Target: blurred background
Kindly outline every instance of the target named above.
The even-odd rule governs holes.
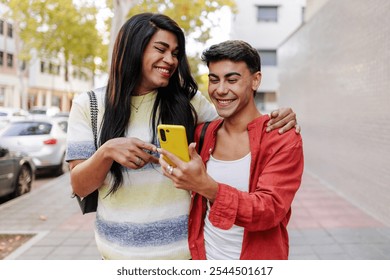
[[[260,110],[265,113],[279,107],[291,107],[297,114],[304,142],[305,172],[310,172],[330,188],[386,225],[390,225],[389,205],[390,199],[390,124],[390,47],[390,2],[386,0],[249,0],[242,1],[219,0],[104,1],[70,0],[10,0],[0,2],[0,131],[19,119],[31,121],[30,128],[25,126],[24,134],[51,134],[40,141],[41,146],[23,150],[14,145],[18,140],[8,143],[0,136],[0,147],[27,157],[24,161],[28,168],[18,167],[24,170],[24,184],[9,183],[8,194],[19,195],[29,191],[38,171],[46,171],[57,176],[67,171],[63,158],[63,130],[66,134],[66,119],[74,97],[82,92],[105,85],[113,41],[121,25],[132,15],[144,11],[165,13],[177,21],[187,35],[187,49],[193,73],[202,92],[207,95],[207,69],[200,61],[200,53],[210,45],[228,39],[243,39],[257,48],[261,56],[263,79],[256,95],[256,101]],[[47,145],[57,152],[54,162],[45,161],[32,152],[42,148],[48,151]],[[1,172],[5,173],[6,165],[0,162]],[[55,136],[48,127],[57,127]],[[6,181],[7,175],[2,175],[1,184]],[[58,127],[58,120],[65,121]]]

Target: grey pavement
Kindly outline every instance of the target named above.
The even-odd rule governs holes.
[[[295,260],[390,260],[390,226],[382,223],[346,200],[335,192],[317,177],[305,171],[301,187],[296,196],[292,208],[292,217],[288,228],[290,236],[290,259]],[[97,260],[101,259],[96,247],[94,239],[93,226],[95,214],[82,215],[75,199],[71,199],[71,191],[69,174],[64,174],[30,193],[0,205],[0,233],[33,234],[32,238],[5,258],[11,260]]]

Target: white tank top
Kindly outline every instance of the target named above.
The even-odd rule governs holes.
[[[230,230],[223,230],[212,225],[208,219],[210,208],[209,201],[207,204],[207,211],[205,221],[204,233],[206,254],[207,259],[223,260],[232,259],[239,259],[241,253],[244,228],[234,225]],[[216,159],[211,156],[209,161],[207,163],[207,171],[212,178],[218,182],[226,184],[236,188],[240,191],[248,192],[249,186],[249,178],[251,157],[250,153],[240,159],[232,161],[224,161]]]

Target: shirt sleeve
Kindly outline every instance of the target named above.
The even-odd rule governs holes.
[[[198,91],[193,98],[192,97],[191,103],[194,107],[198,115],[198,124],[203,122],[210,121],[217,119],[219,117],[215,108],[213,104],[199,91]]]
[[[279,151],[270,158],[257,180],[256,190],[250,193],[237,190],[236,188],[223,184],[219,184],[217,196],[210,210],[209,219],[213,225],[222,229],[230,229],[234,224],[241,226],[250,231],[260,231],[267,230],[276,226],[283,221],[290,210],[291,205],[296,192],[301,184],[301,178],[303,171],[303,151],[301,138],[299,137],[300,141],[293,143],[289,147]]]
[[[89,103],[89,98],[87,93],[83,93],[74,99],[72,105],[69,116],[68,122],[67,141],[66,160],[68,161],[80,159],[88,159],[95,151],[94,140],[92,128],[91,123],[91,119]]]

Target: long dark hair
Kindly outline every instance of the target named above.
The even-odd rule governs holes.
[[[185,50],[185,38],[183,32],[176,22],[167,16],[161,14],[141,13],[130,18],[121,28],[116,39],[112,56],[112,61],[105,98],[105,112],[103,118],[100,137],[100,145],[111,139],[126,136],[127,128],[131,113],[131,97],[142,78],[142,63],[144,50],[154,34],[159,30],[165,30],[173,33],[177,37],[179,49],[178,58],[178,67],[166,87],[158,89],[156,100],[153,107],[151,122],[153,134],[152,143],[156,143],[156,127],[158,123],[173,124],[180,124],[186,127],[189,143],[193,140],[195,126],[197,122],[197,115],[190,101],[197,91],[198,87],[191,74]],[[115,178],[109,193],[114,193],[123,183],[122,166],[115,161],[109,170]]]

